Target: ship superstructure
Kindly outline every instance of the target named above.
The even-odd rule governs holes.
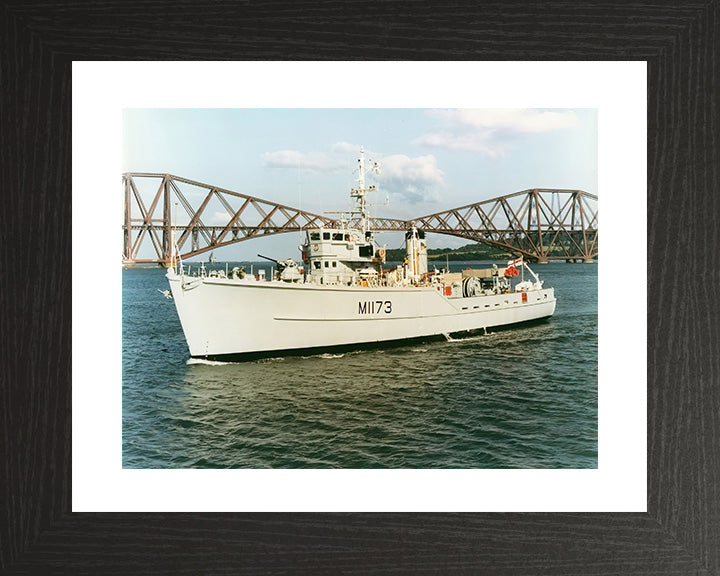
[[[237,359],[318,351],[340,347],[360,347],[384,343],[454,334],[546,318],[554,313],[556,301],[553,288],[543,288],[543,284],[522,259],[511,261],[506,267],[456,272],[428,270],[427,247],[424,232],[412,226],[405,234],[405,260],[387,268],[385,247],[378,245],[369,224],[367,196],[376,187],[366,186],[364,152],[360,150],[358,187],[351,190],[356,210],[337,219],[337,227],[323,227],[306,230],[301,248],[301,262],[290,259],[279,261],[271,276],[247,274],[241,269],[208,272],[202,267],[193,274],[187,273],[181,261],[175,262],[166,274],[192,357]],[[512,279],[519,275],[519,269],[524,273],[521,281],[512,288]],[[534,280],[523,280],[525,269]]]

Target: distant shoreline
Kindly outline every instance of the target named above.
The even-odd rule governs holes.
[[[456,249],[446,248],[428,249],[427,252],[428,261],[437,261],[441,260],[458,261],[491,260],[506,260],[514,257],[510,254],[488,246],[484,246],[473,243]],[[385,258],[389,261],[402,261],[406,254],[404,247],[399,249],[387,249]]]

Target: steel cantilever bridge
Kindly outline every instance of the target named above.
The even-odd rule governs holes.
[[[340,225],[339,220],[169,174],[151,173],[124,173],[123,264],[154,263],[167,266],[170,261],[173,234],[181,256],[185,259],[242,241],[274,234],[299,231],[320,226],[335,227]],[[373,218],[370,226],[372,230],[404,232],[413,226],[424,231],[455,236],[490,245],[532,261],[567,260],[591,261],[598,256],[598,221],[597,196],[579,190],[531,189],[408,220]],[[138,258],[141,246],[148,241],[154,247],[155,258]]]

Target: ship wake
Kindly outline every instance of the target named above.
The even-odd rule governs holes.
[[[478,334],[478,333],[466,336],[461,336],[456,338],[447,333],[443,334],[447,342],[453,343],[466,342],[482,339],[492,335],[495,333],[489,332],[483,328],[483,332]]]
[[[218,361],[199,358],[189,358],[186,363],[188,365],[202,365],[215,366],[230,365],[234,363],[232,362]]]

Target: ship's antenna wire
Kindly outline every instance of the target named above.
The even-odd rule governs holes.
[[[298,209],[301,209],[301,200],[300,179],[300,164],[299,159],[296,165],[296,183],[298,198]]]
[[[178,204],[176,201],[175,204],[174,225],[172,229],[171,240],[171,267],[175,269],[175,260],[177,254],[179,256],[178,252],[175,238],[176,234],[177,222],[177,208]]]

